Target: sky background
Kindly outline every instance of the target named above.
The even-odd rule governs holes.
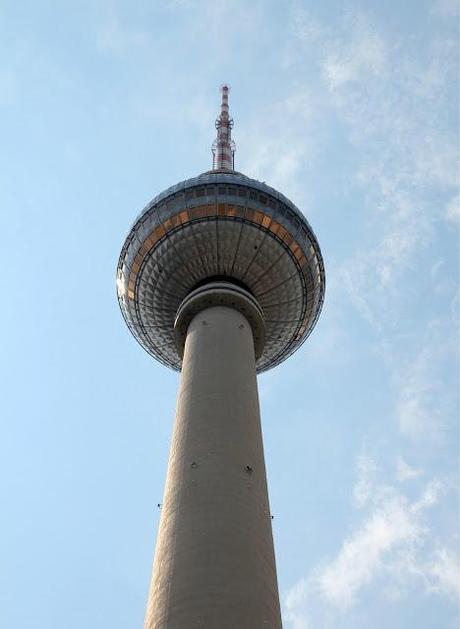
[[[284,629],[448,629],[458,624],[458,227],[458,10],[456,1],[221,0],[93,1],[0,1],[0,224],[4,270],[1,276],[0,598],[0,627],[7,629],[122,629],[142,627],[175,406],[178,375],[153,361],[132,338],[120,314],[115,293],[115,270],[121,246],[136,215],[151,198],[169,186],[209,169],[221,83],[230,82],[237,169],[277,188],[302,209],[317,234],[326,263],[327,292],[322,316],[306,345],[280,367],[258,378]]]

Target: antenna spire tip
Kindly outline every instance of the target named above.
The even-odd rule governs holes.
[[[213,158],[213,170],[223,170],[232,171],[234,168],[234,161],[235,145],[231,137],[231,132],[233,125],[233,120],[229,115],[228,94],[230,89],[229,84],[225,83],[220,86],[220,90],[222,95],[221,109],[220,114],[216,121],[217,136],[212,148]]]

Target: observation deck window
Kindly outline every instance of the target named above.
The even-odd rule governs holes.
[[[262,224],[263,219],[263,215],[262,212],[258,211],[257,210],[254,214],[254,221],[259,224]]]

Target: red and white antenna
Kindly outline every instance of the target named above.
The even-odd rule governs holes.
[[[228,95],[230,90],[229,86],[225,84],[221,88],[222,97],[220,114],[216,121],[215,125],[217,130],[217,137],[212,146],[213,160],[213,170],[234,170],[234,165],[235,144],[231,138],[231,132],[233,125],[233,119],[229,117]]]

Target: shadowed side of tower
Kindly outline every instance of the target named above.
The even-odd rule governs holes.
[[[136,220],[122,248],[117,273],[118,298],[125,321],[140,344],[156,359],[182,373],[144,629],[281,629],[281,620],[259,410],[256,374],[278,365],[301,346],[314,327],[323,305],[325,285],[324,267],[318,242],[307,220],[291,201],[269,186],[234,171],[234,144],[231,138],[232,121],[228,106],[228,86],[224,86],[213,151],[213,170],[173,186],[153,199]]]

